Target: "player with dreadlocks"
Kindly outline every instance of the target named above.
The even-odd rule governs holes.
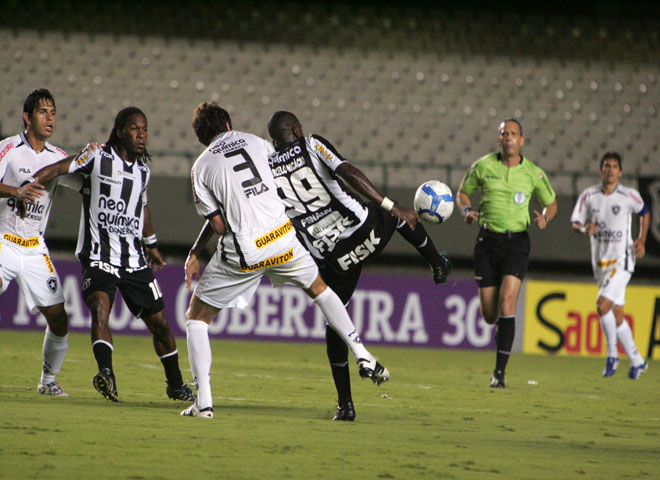
[[[151,157],[147,150],[148,127],[146,115],[137,107],[127,107],[117,114],[112,131],[105,145],[96,151],[84,151],[74,158],[70,157],[41,170],[33,177],[37,182],[43,184],[60,175],[74,172],[83,176],[83,203],[76,254],[82,265],[82,293],[92,317],[92,346],[99,370],[93,380],[94,387],[108,400],[119,402],[112,362],[113,343],[108,321],[117,288],[132,314],[143,319],[153,336],[154,347],[163,364],[167,380],[166,392],[169,398],[187,401],[195,401],[194,393],[183,381],[178,362],[178,350],[165,315],[162,293],[150,267],[157,271],[165,265],[151,222],[147,199],[147,188],[151,173],[146,163]]]

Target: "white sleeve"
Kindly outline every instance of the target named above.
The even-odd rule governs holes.
[[[191,171],[191,175],[194,203],[197,213],[202,217],[207,218],[220,210],[220,205],[212,190],[207,186],[208,178],[207,169],[201,164],[196,162],[193,166]]]
[[[577,201],[571,216],[571,223],[575,223],[578,222],[583,225],[586,225],[590,216],[589,214],[588,207],[589,194],[588,190],[584,190],[579,197]]]
[[[337,151],[331,143],[324,138],[318,135],[311,135],[308,137],[311,148],[310,154],[314,155],[322,162],[333,172],[343,163],[347,162]]]
[[[630,188],[629,193],[631,208],[634,213],[639,215],[645,209],[645,205],[643,200],[641,196],[637,190]]]
[[[16,146],[8,140],[10,139],[0,142],[0,180],[4,177],[8,165],[12,157],[11,150]]]
[[[91,173],[95,160],[99,152],[89,152],[86,150],[84,150],[76,156],[71,162],[69,166],[68,173],[80,173],[85,175],[89,175]]]

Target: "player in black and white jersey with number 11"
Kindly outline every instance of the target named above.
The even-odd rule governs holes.
[[[148,129],[146,115],[137,107],[128,107],[118,113],[109,139],[102,148],[92,152],[85,151],[74,158],[68,158],[42,169],[34,175],[34,180],[42,184],[60,175],[76,173],[83,177],[82,195],[83,201],[76,255],[83,265],[82,290],[84,299],[92,314],[92,345],[99,370],[93,381],[95,388],[108,400],[119,401],[112,363],[113,342],[108,323],[117,288],[133,315],[143,319],[153,336],[154,347],[163,364],[167,380],[166,394],[173,399],[191,401],[195,399],[193,392],[183,381],[178,362],[176,343],[164,313],[164,303],[161,292],[150,266],[157,270],[166,264],[159,251],[147,203],[147,188],[151,174],[146,164],[150,157],[147,148]]]

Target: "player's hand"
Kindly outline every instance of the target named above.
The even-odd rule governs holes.
[[[414,210],[405,207],[395,202],[394,206],[390,213],[394,216],[406,222],[410,228],[414,230],[417,223],[421,221],[419,214]]]
[[[43,185],[31,179],[33,181],[27,181],[20,187],[16,188],[16,204],[18,213],[21,219],[24,219],[26,215],[28,202],[34,202],[43,195],[44,186]]]
[[[645,253],[645,244],[642,240],[638,239],[633,242],[634,251],[636,258],[640,259],[640,258],[644,257]]]
[[[544,229],[546,228],[548,224],[548,220],[545,214],[536,210],[534,210],[535,217],[534,221],[535,221],[539,229]]]
[[[478,211],[471,209],[464,215],[464,220],[466,224],[471,225],[475,222],[478,221],[480,214]]]
[[[166,265],[167,265],[157,247],[151,248],[145,247],[148,264],[154,270],[152,271],[157,272],[160,270]]]
[[[36,181],[32,181],[21,186],[16,189],[16,199],[20,201],[35,201],[44,194],[44,186]]]
[[[597,225],[594,223],[587,223],[585,226],[585,232],[584,230],[585,235],[590,236],[594,236],[597,232]]]
[[[96,142],[90,142],[82,149],[81,150],[81,154],[84,150],[85,151],[92,153],[102,148],[105,144],[100,144]]]
[[[185,265],[185,276],[186,286],[187,290],[191,291],[191,284],[193,279],[199,280],[200,272],[200,264],[198,256],[194,253],[190,252],[186,260]]]

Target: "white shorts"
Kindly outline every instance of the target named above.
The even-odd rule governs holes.
[[[251,271],[245,271],[222,260],[219,250],[216,252],[204,271],[195,290],[195,295],[205,303],[220,309],[230,307],[245,308],[255,293],[260,283],[261,278],[266,275],[274,286],[289,284],[305,289],[309,288],[318,276],[318,267],[307,250],[296,240],[292,245],[291,258],[286,262],[261,268],[257,268]]]
[[[625,291],[631,277],[631,273],[624,270],[615,268],[601,273],[598,275],[597,279],[599,287],[598,296],[601,296],[613,302],[614,305],[623,306],[625,303]]]
[[[31,313],[37,313],[37,307],[45,307],[63,303],[64,299],[60,280],[48,254],[48,250],[40,250],[40,253],[33,252],[27,253],[25,248],[4,242],[0,242],[0,277],[2,281],[0,288],[0,295],[6,291],[11,281],[15,279],[24,296]]]

